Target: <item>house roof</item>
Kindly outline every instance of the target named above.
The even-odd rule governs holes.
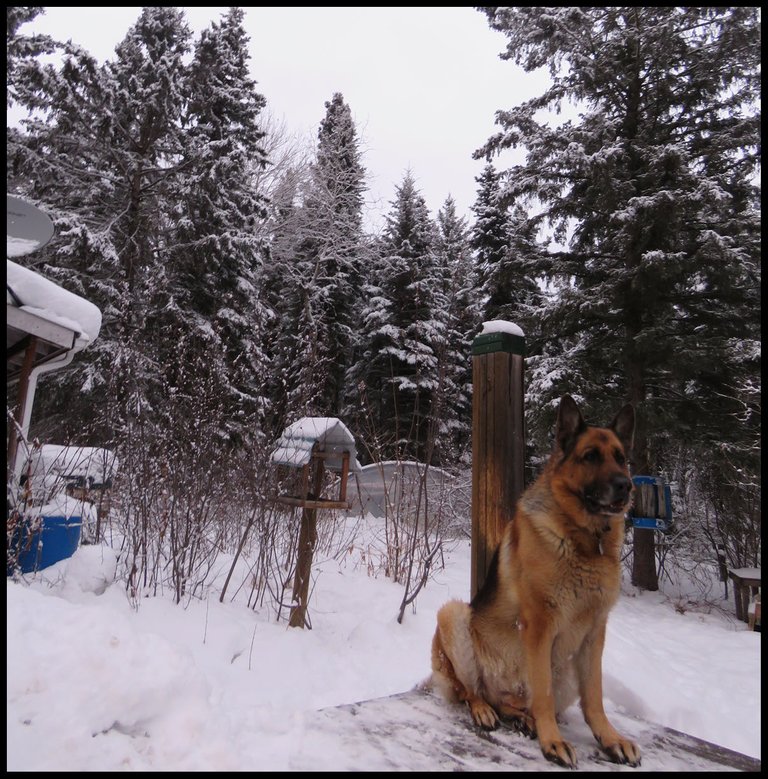
[[[102,319],[100,309],[89,301],[67,290],[33,270],[7,259],[7,360],[8,380],[17,379],[20,374],[26,350],[32,336],[37,338],[34,365],[40,365],[66,352],[81,350],[98,336]]]

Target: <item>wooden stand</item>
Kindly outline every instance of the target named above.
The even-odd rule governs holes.
[[[312,560],[317,538],[316,507],[307,505],[311,502],[307,500],[302,511],[301,525],[298,545],[297,562],[292,599],[293,605],[290,612],[289,627],[304,627],[306,623],[306,614],[308,602]],[[312,497],[318,496],[322,487],[322,481],[324,466],[322,459],[314,460],[314,476],[312,486]]]
[[[513,515],[516,502],[524,488],[524,433],[523,400],[524,337],[501,332],[479,335],[473,343],[472,513],[471,560],[471,597],[475,596],[484,583],[492,558],[506,524]]]
[[[733,583],[737,619],[745,622],[749,621],[749,611],[750,595],[754,596],[758,593],[761,586],[761,570],[757,568],[742,568],[730,570],[728,574]]]
[[[337,500],[322,499],[320,495],[322,490],[326,457],[332,456],[338,459],[338,454],[330,455],[320,450],[313,450],[310,463],[302,467],[301,496],[281,495],[276,500],[285,505],[302,507],[302,514],[297,553],[297,560],[289,622],[289,626],[303,628],[308,625],[307,612],[313,555],[317,540],[317,510],[324,508],[341,508],[348,509],[350,505],[346,498],[346,484],[349,471],[350,452],[343,452],[339,495]],[[311,490],[308,486],[311,477]]]

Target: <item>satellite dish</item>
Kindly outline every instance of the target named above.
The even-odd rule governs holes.
[[[7,195],[7,257],[15,257],[25,255],[41,248],[47,244],[53,236],[54,232],[53,222],[48,215],[30,203],[18,197]]]

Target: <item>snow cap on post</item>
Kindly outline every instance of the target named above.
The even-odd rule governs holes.
[[[525,339],[523,330],[517,324],[503,320],[491,320],[483,323],[482,331],[474,340],[472,346],[472,354],[477,355],[500,351],[525,356]]]

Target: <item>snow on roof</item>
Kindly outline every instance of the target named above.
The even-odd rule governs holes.
[[[320,451],[338,453],[338,458],[331,457],[325,460],[325,468],[339,472],[342,468],[342,452],[348,451],[350,455],[349,465],[350,471],[358,472],[361,468],[356,456],[355,440],[348,428],[336,417],[303,417],[285,428],[270,458],[274,463],[299,467],[309,463],[314,446],[317,444]]]
[[[13,257],[25,255],[40,247],[40,243],[38,240],[21,238],[22,237],[7,236],[7,256]]]
[[[78,337],[75,347],[78,351],[97,338],[101,327],[102,316],[99,308],[89,301],[67,290],[36,272],[7,259],[7,304],[12,305],[77,333]]]
[[[51,495],[64,489],[66,485],[75,483],[79,486],[90,488],[109,486],[117,471],[118,461],[114,453],[104,448],[54,445],[46,444],[32,450],[22,474],[28,474],[30,488],[34,498]]]
[[[486,335],[484,334],[503,332],[519,336],[524,337],[524,332],[521,327],[514,323],[503,320],[491,320],[489,321],[483,322],[483,328],[481,334]]]

